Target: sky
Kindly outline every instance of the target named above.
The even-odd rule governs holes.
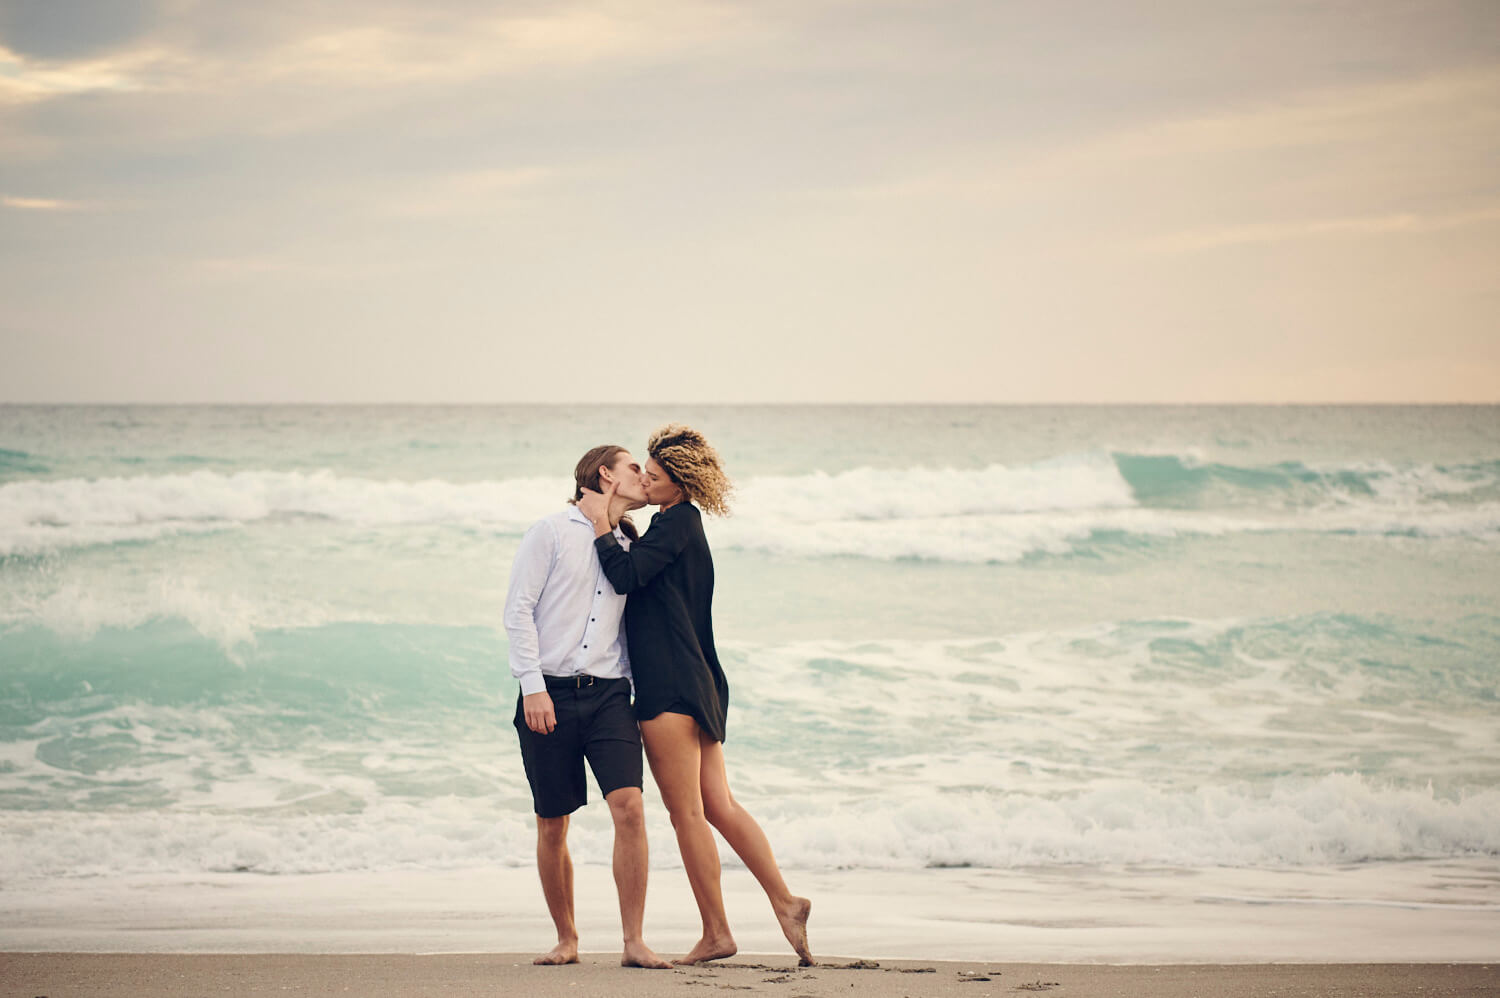
[[[1493,0],[909,0],[627,0],[623,2],[0,0],[0,402],[996,402],[1500,402],[1500,5]]]

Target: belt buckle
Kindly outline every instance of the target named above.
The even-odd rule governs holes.
[[[581,674],[575,677],[575,688],[582,688],[594,685],[595,677],[590,674]]]

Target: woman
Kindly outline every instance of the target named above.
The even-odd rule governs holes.
[[[811,901],[790,894],[762,829],[729,792],[723,753],[728,687],[714,647],[711,614],[713,566],[698,507],[725,516],[730,485],[715,451],[698,431],[673,423],[651,435],[644,472],[646,501],[660,506],[645,534],[626,551],[614,539],[608,513],[613,486],[605,494],[586,492],[577,506],[596,526],[595,544],[604,572],[619,595],[629,594],[625,622],[636,693],[635,707],[650,768],[668,810],[702,920],[703,936],[689,953],[675,963],[690,965],[734,955],[737,951],[724,911],[717,844],[710,827],[716,827],[765,890],[783,932],[804,965],[814,964],[805,933]]]

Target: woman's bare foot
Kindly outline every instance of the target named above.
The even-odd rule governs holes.
[[[534,965],[546,965],[551,966],[578,963],[578,957],[577,940],[569,942],[559,942],[551,951],[532,960]]]
[[[813,966],[816,962],[810,951],[807,938],[806,926],[810,914],[811,902],[807,898],[793,897],[790,904],[786,908],[777,907],[774,911],[786,938],[799,957],[799,963],[803,966]]]
[[[712,938],[704,936],[688,954],[672,961],[673,964],[687,966],[700,964],[709,961],[734,956],[737,952],[737,947],[732,937],[727,934]]]
[[[625,967],[635,967],[649,969],[672,969],[672,964],[661,958],[641,941],[625,942],[621,965]]]

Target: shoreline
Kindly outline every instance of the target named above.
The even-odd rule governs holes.
[[[457,997],[520,993],[547,998],[601,993],[617,998],[651,998],[658,995],[702,996],[718,989],[800,998],[856,994],[887,998],[958,995],[973,998],[1002,994],[1054,991],[1078,997],[1149,994],[1154,998],[1189,998],[1208,994],[1228,998],[1279,993],[1289,995],[1356,994],[1370,998],[1486,994],[1500,990],[1500,963],[1220,964],[1111,965],[1048,963],[832,960],[811,968],[798,968],[794,959],[745,954],[712,964],[659,971],[620,968],[615,958],[586,953],[578,964],[561,967],[533,967],[527,954],[338,954],[0,953],[0,975],[11,993],[63,998],[109,994],[121,998],[184,998],[210,992],[242,994],[269,991],[310,994],[345,992],[376,998],[438,993]]]
[[[885,961],[1001,961],[1042,965],[1475,964],[1500,960],[1500,865],[1489,859],[1302,869],[1079,868],[786,871],[794,889],[815,902],[809,929],[814,954]],[[399,955],[457,956],[544,952],[555,942],[533,868],[355,874],[136,876],[10,881],[0,892],[0,951],[21,953]],[[688,951],[700,930],[691,892],[680,870],[652,870],[645,922],[647,944],[668,959]],[[621,929],[610,868],[580,863],[575,867],[578,928],[583,952],[601,959],[610,954]],[[784,953],[785,944],[757,884],[743,868],[723,869],[724,896],[736,939],[743,953]]]

